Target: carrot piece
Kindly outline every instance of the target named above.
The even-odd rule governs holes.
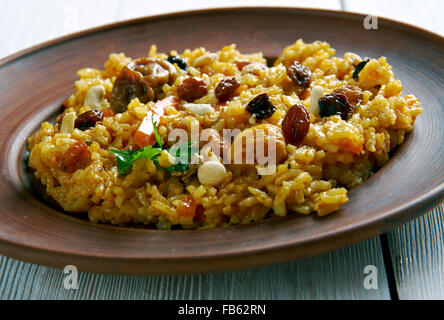
[[[155,114],[162,115],[164,115],[165,108],[169,106],[175,106],[177,105],[179,101],[177,97],[175,96],[170,96],[158,101],[157,101],[153,107],[151,107],[151,111]]]
[[[101,109],[101,110],[103,114],[103,117],[113,117],[114,115],[114,111],[112,109],[108,108],[105,108]]]
[[[154,115],[150,110],[147,115],[142,121],[137,130],[134,136],[134,140],[136,144],[139,148],[142,148],[148,145],[154,145],[156,141],[155,140],[154,132],[153,121],[158,123],[160,118],[158,115]]]
[[[198,206],[197,202],[194,199],[191,195],[186,195],[181,198],[181,203],[177,206],[176,211],[178,216],[181,217],[194,217],[196,214],[196,210]]]
[[[154,133],[153,121],[159,124],[160,116],[164,115],[164,110],[166,106],[177,104],[177,97],[171,96],[158,101],[157,101],[142,121],[134,136],[134,140],[136,144],[140,149],[148,145],[153,145],[156,143]]]

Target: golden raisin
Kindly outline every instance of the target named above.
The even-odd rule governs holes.
[[[363,97],[363,94],[362,89],[356,86],[348,85],[335,89],[332,93],[335,94],[341,94],[346,96],[348,100],[349,103],[354,106],[358,106],[362,101]]]
[[[285,139],[289,143],[295,145],[299,144],[305,137],[308,134],[310,126],[310,117],[308,112],[306,108],[300,104],[296,104],[289,109],[282,123],[282,127]]]
[[[215,95],[218,99],[221,102],[225,102],[229,100],[236,90],[240,87],[240,83],[237,79],[233,77],[234,78],[228,78],[221,81],[218,85],[215,90]]]
[[[87,145],[82,139],[73,144],[69,148],[61,157],[58,161],[58,167],[64,172],[69,173],[73,173],[78,170],[86,168],[90,164],[91,160],[90,157],[90,153]]]
[[[297,85],[303,88],[307,88],[309,87],[312,80],[312,75],[311,70],[307,67],[295,61],[294,63],[287,67],[287,74],[292,81]]]
[[[126,112],[127,106],[132,99],[138,98],[143,104],[156,99],[156,93],[161,90],[161,86],[166,83],[173,84],[177,76],[177,72],[174,66],[167,61],[156,58],[141,58],[129,63],[124,67],[115,81],[111,95],[110,103],[112,109],[116,112]]]
[[[246,129],[236,136],[231,147],[232,162],[236,164],[256,164],[260,163],[263,164],[269,157],[275,157],[276,164],[283,162],[287,157],[287,150],[285,140],[281,129],[275,125],[269,124],[261,124],[250,128]],[[263,148],[263,152],[259,151],[259,148]],[[270,146],[274,149],[269,150]],[[270,145],[274,143],[274,147]]]
[[[177,87],[176,91],[179,98],[188,102],[193,102],[193,101],[202,97],[208,94],[208,89],[206,83],[201,78],[195,77],[185,79],[181,84],[180,83]]]

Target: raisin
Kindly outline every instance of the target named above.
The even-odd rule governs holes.
[[[73,173],[80,169],[84,169],[89,165],[91,161],[88,146],[85,142],[81,140],[71,145],[67,151],[63,153],[62,157],[58,161],[58,167],[64,172],[69,173]]]
[[[237,79],[233,77],[234,78],[225,79],[221,81],[218,85],[215,90],[215,94],[218,99],[220,102],[224,102],[228,101],[234,92],[240,87],[240,83]]]
[[[274,125],[268,123],[264,123],[246,129],[236,136],[231,147],[231,159],[234,164],[253,164],[265,163],[272,156],[275,160],[278,165],[285,160],[288,156],[284,134],[280,128]],[[248,155],[257,155],[251,159]],[[271,149],[268,148],[273,145],[275,146]],[[258,148],[262,149],[260,152]]]
[[[290,108],[287,112],[285,117],[282,123],[282,127],[285,139],[289,143],[295,145],[299,144],[305,138],[309,131],[310,125],[310,116],[306,108],[300,104],[296,104]]]
[[[194,222],[199,223],[199,224],[203,223],[203,222],[205,218],[205,213],[204,215],[205,209],[202,205],[198,205],[196,211],[196,213],[194,217]]]
[[[264,93],[257,96],[251,100],[248,104],[246,108],[247,111],[255,115],[257,120],[262,120],[267,118],[274,114],[276,107],[270,102],[268,94]]]
[[[155,58],[141,58],[131,62],[122,69],[115,81],[111,95],[110,104],[114,112],[126,112],[127,106],[132,99],[138,98],[143,104],[156,99],[156,93],[160,91],[163,84],[167,83],[172,84],[175,80],[177,76],[177,72],[173,65],[167,61]]]
[[[65,114],[61,114],[57,119],[56,124],[57,124],[59,129],[61,128],[61,125]]]
[[[187,70],[188,68],[187,62],[182,57],[178,56],[169,56],[166,60],[172,64],[177,64],[178,67],[183,70]]]
[[[309,87],[312,80],[312,75],[311,70],[307,67],[295,61],[294,63],[287,68],[287,74],[292,81],[297,85],[303,88],[307,88]]]
[[[237,60],[239,61],[235,61],[235,63],[239,71],[242,71],[243,68],[248,65],[252,63],[251,62],[247,60]]]
[[[320,109],[319,114],[322,117],[327,117],[335,115],[340,115],[343,120],[348,120],[351,116],[354,110],[354,108],[349,102],[345,94],[337,93],[333,93],[335,94],[330,94],[325,96],[318,101]]]
[[[79,130],[83,131],[94,128],[96,123],[97,122],[101,121],[103,118],[103,113],[101,110],[97,109],[92,109],[81,114],[76,118],[75,123],[75,128],[79,129]]]
[[[367,58],[366,59],[358,64],[355,68],[355,70],[353,74],[353,79],[357,79],[359,78],[359,74],[367,64],[370,60],[371,59]]]
[[[204,96],[208,94],[208,89],[206,84],[201,78],[195,77],[185,79],[181,84],[180,83],[177,87],[176,91],[180,99],[189,102],[191,102]]]
[[[342,94],[346,96],[348,100],[349,103],[354,106],[358,106],[362,101],[363,97],[363,94],[362,89],[356,86],[347,85],[342,87],[338,88],[333,91],[333,94]]]

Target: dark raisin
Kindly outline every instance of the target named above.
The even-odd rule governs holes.
[[[58,167],[63,171],[67,173],[73,173],[78,170],[86,168],[91,162],[89,149],[87,144],[83,141],[78,141],[70,146],[68,150],[62,154],[58,161]]]
[[[356,86],[347,85],[342,87],[338,88],[333,91],[333,94],[342,94],[346,96],[348,100],[349,103],[354,106],[358,106],[362,101],[363,97],[363,94],[362,89]]]
[[[66,114],[61,114],[57,119],[56,125],[57,123],[59,130],[61,127],[61,126],[63,119],[65,115]]]
[[[180,83],[177,87],[176,91],[180,99],[189,102],[191,102],[204,96],[208,94],[208,89],[206,83],[201,78],[195,77],[185,79],[181,84]]]
[[[366,59],[359,63],[355,68],[355,70],[353,74],[353,79],[357,79],[359,78],[359,74],[370,60],[371,59],[367,58]]]
[[[309,87],[312,80],[312,75],[311,70],[307,67],[295,61],[293,64],[288,67],[287,68],[287,74],[292,81],[297,85],[303,88],[307,88]]]
[[[348,120],[351,116],[354,110],[354,108],[349,102],[346,95],[339,93],[331,94],[327,95],[320,99],[318,103],[320,108],[319,115],[322,117],[327,117],[335,115],[340,115],[343,120]]]
[[[270,102],[268,94],[264,93],[257,96],[251,100],[248,104],[246,108],[247,111],[255,115],[257,120],[262,120],[267,118],[274,114],[276,107]]]
[[[169,56],[166,60],[172,64],[177,64],[178,67],[183,70],[187,70],[188,68],[187,62],[182,57],[178,56]]]
[[[218,85],[215,90],[215,95],[218,99],[220,102],[224,102],[228,101],[234,92],[240,87],[240,83],[237,79],[233,77],[234,78],[230,78],[222,80]]]
[[[194,217],[194,222],[199,223],[203,223],[203,222],[205,218],[205,213],[204,215],[205,209],[202,205],[198,205],[196,211],[196,213]]]
[[[101,110],[97,109],[92,109],[81,114],[76,118],[75,123],[75,128],[79,129],[79,130],[83,131],[94,128],[96,123],[97,122],[101,121],[103,118],[103,113]]]
[[[111,95],[110,104],[114,112],[123,112],[127,110],[127,106],[132,99],[137,98],[143,103],[155,100],[156,96],[163,84],[168,83],[173,84],[177,76],[176,68],[167,61],[155,58],[141,58],[131,62],[122,69],[115,81]]]
[[[296,104],[289,109],[282,123],[282,128],[286,141],[291,144],[296,145],[300,143],[305,138],[309,131],[310,125],[310,116],[306,108],[300,104]]]

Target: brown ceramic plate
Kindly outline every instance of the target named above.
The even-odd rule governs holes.
[[[420,215],[427,209],[441,202],[444,195],[444,129],[443,89],[444,85],[444,38],[426,31],[390,20],[379,19],[379,31],[368,31],[363,28],[363,15],[331,11],[280,8],[232,9],[210,10],[164,15],[123,22],[64,37],[21,52],[0,61],[0,166],[0,254],[36,263],[59,267],[74,263],[80,270],[98,272],[163,274],[228,270],[285,261],[317,254],[348,245],[385,232]],[[350,201],[337,213],[325,218],[290,216],[285,218],[268,220],[261,223],[213,230],[166,231],[127,228],[93,224],[53,209],[44,203],[41,196],[29,187],[30,180],[23,161],[26,139],[42,122],[60,111],[60,102],[73,91],[77,69],[88,66],[101,68],[110,53],[123,51],[132,57],[145,56],[150,44],[157,44],[160,51],[178,50],[203,46],[210,50],[219,50],[224,44],[236,43],[242,52],[263,52],[268,57],[276,57],[284,47],[299,38],[309,42],[316,40],[328,40],[340,56],[348,50],[369,57],[387,56],[398,78],[404,82],[405,94],[413,93],[423,102],[424,112],[418,119],[416,127],[388,164],[367,182],[349,193]]]

